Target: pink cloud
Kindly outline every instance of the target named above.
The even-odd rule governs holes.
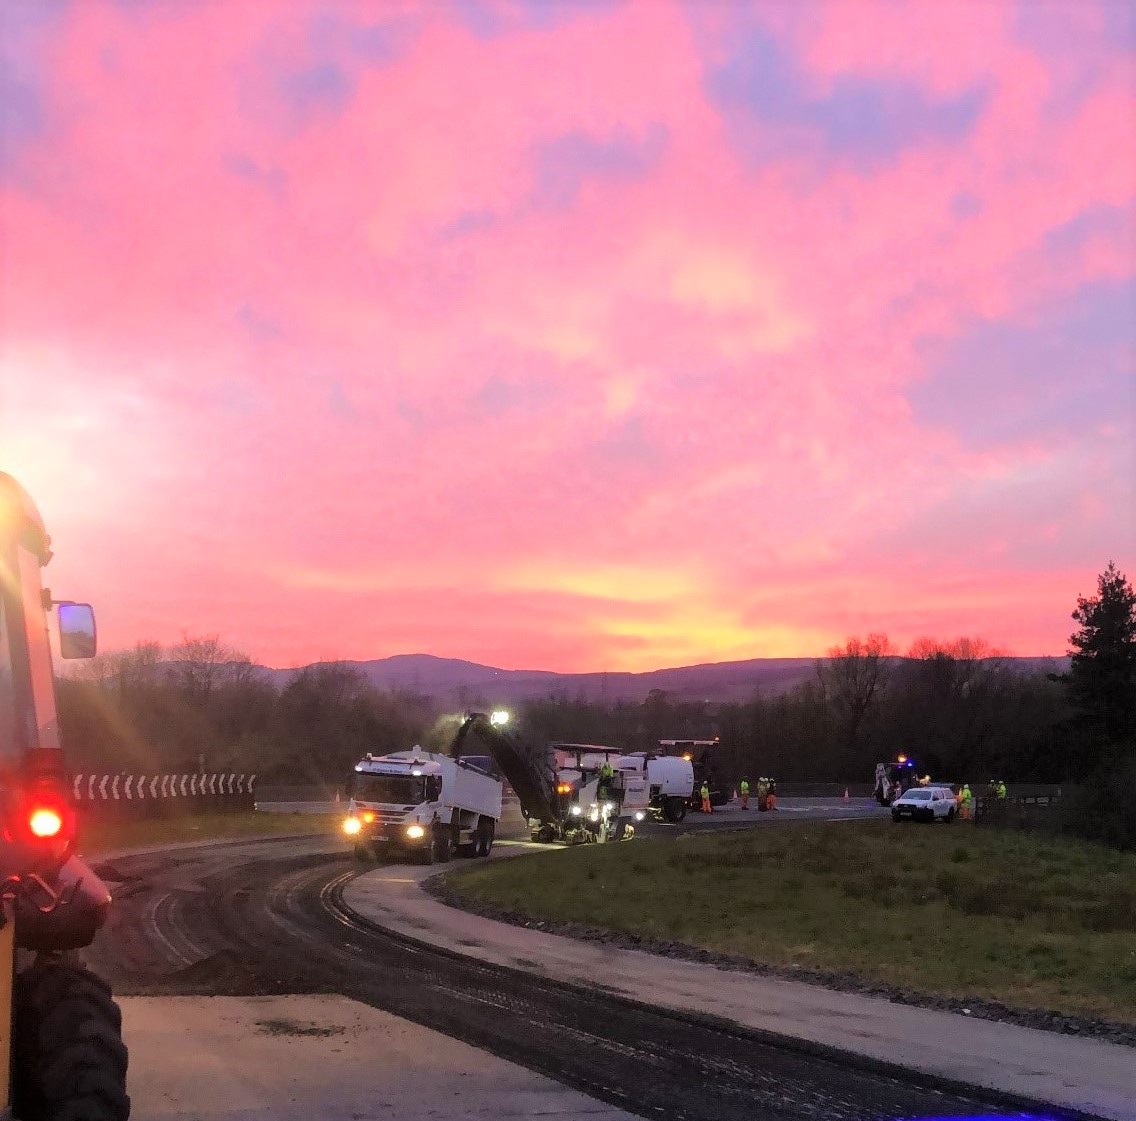
[[[890,5],[756,8],[753,18],[793,62],[798,97],[837,107],[848,83],[904,83],[932,106],[981,88],[981,106],[969,129],[917,137],[866,163],[829,149],[815,118],[722,104],[713,75],[737,54],[738,24],[720,12],[660,3],[578,9],[545,26],[504,7],[488,35],[433,5],[384,10],[390,38],[363,22],[359,7],[176,4],[130,9],[92,3],[72,8],[54,30],[43,64],[44,133],[19,144],[20,176],[0,182],[6,247],[3,377],[17,385],[0,415],[5,448],[55,522],[60,575],[100,599],[109,641],[217,629],[269,662],[420,650],[555,668],[644,667],[675,659],[816,653],[854,627],[944,633],[984,617],[983,634],[1027,653],[1063,650],[1072,576],[1104,564],[1108,532],[1085,530],[1082,495],[1125,454],[1132,427],[1103,442],[1075,421],[976,452],[960,429],[928,422],[911,403],[937,349],[988,321],[1038,329],[1085,289],[1131,281],[1131,217],[1054,239],[1086,214],[1129,211],[1136,173],[1118,138],[1130,134],[1131,62],[1102,47],[1086,93],[1072,73],[1022,42],[1007,6]],[[1004,531],[1030,471],[1042,481],[1015,536],[1035,542],[1026,587]],[[1112,526],[1115,555],[1136,551],[1131,517]],[[759,162],[738,138],[781,138]],[[1029,372],[1004,365],[998,377],[1028,385]],[[637,587],[663,587],[645,611]]]

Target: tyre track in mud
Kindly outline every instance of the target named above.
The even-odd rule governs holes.
[[[324,853],[211,854],[200,850],[115,861],[124,879],[111,923],[91,951],[96,964],[122,994],[257,995],[295,993],[338,993],[444,1033],[643,1117],[696,1121],[892,1121],[899,1119],[1029,1117],[1039,1121],[1082,1121],[1090,1115],[1035,1106],[993,1092],[956,1086],[934,1077],[694,1015],[655,1008],[597,988],[587,990],[502,966],[476,961],[386,930],[349,908],[342,889],[358,872],[349,860]],[[186,964],[194,950],[203,957]]]

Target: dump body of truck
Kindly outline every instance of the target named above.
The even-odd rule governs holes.
[[[491,848],[502,805],[502,782],[468,761],[418,749],[378,756],[368,755],[355,766],[351,782],[349,812],[343,828],[361,860],[375,856],[379,849],[412,853],[425,863],[448,860],[453,853],[487,856]]]

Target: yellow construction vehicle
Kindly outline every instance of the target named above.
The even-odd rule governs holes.
[[[48,618],[56,613],[62,658],[92,657],[96,647],[95,620],[89,604],[54,601],[42,584],[41,571],[51,558],[50,541],[30,496],[8,475],[0,473],[0,1018],[6,1062],[0,1062],[0,1118],[35,1121],[126,1121],[131,1107],[126,1092],[127,1053],[121,1037],[121,1014],[106,983],[79,963],[77,952],[90,944],[108,912],[111,896],[94,872],[76,856],[77,820],[59,739]]]

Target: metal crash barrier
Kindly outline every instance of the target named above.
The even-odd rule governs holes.
[[[79,774],[72,779],[72,793],[78,807],[94,816],[112,818],[146,818],[219,812],[236,812],[254,809],[255,775],[230,773],[192,774],[120,774]]]

